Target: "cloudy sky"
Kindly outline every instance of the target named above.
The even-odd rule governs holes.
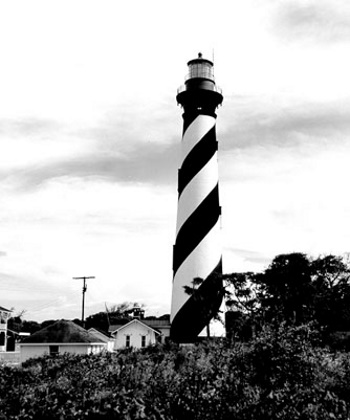
[[[172,249],[175,238],[177,195],[177,171],[182,127],[181,108],[175,103],[176,89],[183,83],[188,61],[202,51],[205,57],[214,59],[217,84],[223,89],[224,101],[218,112],[217,128],[222,216],[224,271],[262,270],[279,253],[301,251],[313,256],[328,253],[341,255],[350,251],[350,58],[350,6],[347,0],[291,0],[199,1],[129,0],[22,1],[0,2],[0,306],[26,311],[25,318],[37,320],[81,317],[81,281],[72,280],[73,276],[96,276],[87,282],[86,315],[103,310],[104,306],[125,301],[138,301],[145,304],[149,315],[161,315],[170,311],[172,275]]]

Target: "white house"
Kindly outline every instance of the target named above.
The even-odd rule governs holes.
[[[2,352],[6,351],[8,330],[7,324],[8,320],[11,316],[12,311],[4,308],[0,306],[0,352]]]
[[[95,354],[107,349],[107,343],[100,338],[88,332],[88,331],[71,321],[65,320],[60,320],[36,332],[21,342],[20,347],[20,353],[21,363],[30,358],[34,358],[46,354],[54,356],[60,353],[91,354]]]
[[[114,338],[114,350],[127,347],[142,348],[152,344],[159,342],[159,337],[161,336],[161,332],[154,328],[146,324],[145,320],[134,319],[123,325],[119,325],[111,326],[109,330]]]

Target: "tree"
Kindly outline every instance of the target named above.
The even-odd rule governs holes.
[[[8,329],[9,329],[17,333],[18,333],[21,331],[23,322],[23,317],[26,311],[22,309],[14,316],[11,316],[8,321]],[[15,308],[10,309],[13,311],[14,309]]]
[[[45,328],[55,323],[56,322],[58,321],[56,320],[52,320],[53,319],[49,320],[46,320],[41,323],[41,329]]]
[[[341,257],[332,255],[320,256],[314,260],[302,253],[279,254],[272,261],[268,268],[259,273],[233,273],[225,276],[226,282],[232,286],[234,290],[227,302],[229,307],[239,313],[234,316],[236,325],[251,322],[260,324],[271,323],[279,324],[283,322],[294,325],[300,325],[312,321],[316,321],[320,327],[328,334],[335,331],[350,329],[350,265]]]
[[[31,321],[23,320],[22,325],[21,332],[26,332],[32,334],[41,329],[41,324],[35,321]]]
[[[224,286],[225,287],[226,305],[229,309],[245,313],[251,314],[251,315],[255,313],[258,307],[257,290],[255,280],[254,280],[256,275],[252,272],[245,272],[243,273],[232,273],[223,276]]]
[[[198,277],[193,278],[192,282],[192,286],[183,286],[185,293],[191,296],[192,302],[191,314],[187,314],[188,325],[192,324],[191,328],[189,329],[190,333],[185,333],[186,339],[189,343],[196,339],[192,331],[199,328],[198,335],[205,326],[208,338],[210,335],[210,321],[214,319],[222,322],[220,315],[220,308],[225,292],[222,275],[214,272],[205,282],[202,278]]]
[[[16,316],[11,317],[8,321],[8,329],[14,331],[15,333],[19,333],[21,331],[23,322],[21,318],[21,317],[16,315]]]
[[[345,262],[342,257],[331,255],[326,255],[317,259],[312,263],[313,283],[315,290],[315,319],[329,331],[350,330],[350,269],[349,264]]]
[[[257,297],[257,288],[254,279],[256,275],[252,272],[246,272],[242,273],[234,273],[223,275],[223,282],[225,289],[225,303],[228,310],[225,314],[225,320],[226,336],[230,339],[237,339],[245,341],[250,339],[253,335],[257,325],[259,324],[259,303]]]
[[[299,253],[292,253],[290,254],[282,254],[275,257],[269,267],[263,273],[255,275],[254,279],[257,285],[258,291],[257,295],[260,302],[260,309],[266,320],[270,321],[274,320],[278,322],[286,321],[288,323],[297,324],[301,324],[309,321],[313,314],[314,300],[314,289],[312,283],[312,271],[311,262],[305,254]]]

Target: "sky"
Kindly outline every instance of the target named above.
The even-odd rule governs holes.
[[[41,0],[0,2],[0,305],[18,312],[25,311],[25,320],[39,320],[81,317],[82,281],[72,280],[78,276],[96,276],[87,282],[85,314],[89,315],[126,300],[145,304],[147,315],[159,316],[170,312],[172,280],[172,251],[175,240],[177,200],[177,177],[182,129],[182,111],[175,100],[177,88],[183,84],[188,62],[202,52],[204,57],[214,61],[216,81],[223,91],[224,102],[217,112],[217,138],[219,142],[220,201],[222,208],[223,267],[225,273],[264,270],[277,254],[301,251],[313,257],[326,254],[347,255],[350,250],[350,82],[350,3],[345,0],[295,0],[195,1]]]

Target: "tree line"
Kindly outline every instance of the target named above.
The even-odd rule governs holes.
[[[144,305],[139,303],[126,301],[121,303],[112,305],[109,307],[106,306],[106,310],[95,313],[89,316],[85,319],[84,328],[88,329],[93,328],[100,330],[108,334],[109,325],[123,324],[131,320],[136,307],[142,314],[144,311]],[[57,320],[50,319],[40,322],[24,319],[25,311],[21,311],[16,315],[10,318],[8,322],[8,328],[16,333],[23,332],[27,332],[31,334],[56,322]],[[144,317],[146,319],[169,319],[169,315],[166,314],[158,318],[151,316]],[[72,320],[78,325],[82,326],[81,319],[76,318]]]
[[[333,344],[340,332],[350,331],[350,264],[344,257],[329,255],[312,258],[302,253],[291,253],[276,256],[264,271],[256,273],[250,272],[225,274],[223,278],[225,301],[228,310],[226,316],[227,332],[229,336],[247,339],[258,330],[267,325],[273,326],[283,324],[295,326],[310,323],[320,332],[325,341],[330,340]],[[347,341],[343,339],[343,345],[348,345]]]
[[[222,293],[226,306],[225,321],[227,337],[245,340],[250,338],[265,326],[279,325],[283,323],[294,326],[310,323],[319,331],[326,342],[340,341],[345,346],[350,348],[350,339],[341,339],[341,332],[350,332],[350,264],[346,258],[334,255],[326,255],[313,258],[303,253],[297,252],[277,255],[266,269],[260,272],[249,272],[224,274],[217,279],[222,286]],[[133,302],[124,302],[87,317],[84,324],[87,329],[92,327],[107,332],[110,325],[121,324],[131,319],[133,308],[144,306]],[[9,319],[9,328],[16,332],[27,332],[32,333],[53,323],[56,320],[47,320],[41,323],[25,320],[23,312]],[[202,279],[194,279],[192,288],[187,288],[187,293],[196,295],[196,290]],[[169,319],[169,315],[164,315],[159,319]],[[81,325],[80,319],[73,319],[77,324]]]

